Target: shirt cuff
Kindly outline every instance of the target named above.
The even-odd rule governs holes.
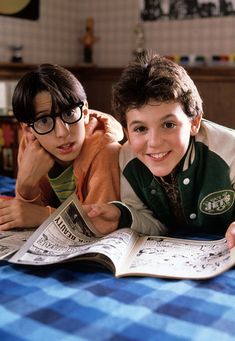
[[[131,227],[133,221],[131,212],[130,211],[127,206],[126,207],[123,203],[116,201],[110,202],[113,204],[117,207],[118,207],[121,213],[120,219],[119,220],[118,229],[124,228]]]
[[[25,202],[32,203],[36,202],[40,197],[41,196],[40,192],[35,198],[31,199],[26,199],[18,192],[20,191],[16,191],[16,198],[21,200]]]

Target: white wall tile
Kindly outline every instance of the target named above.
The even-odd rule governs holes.
[[[85,32],[85,21],[87,17],[93,17],[95,25],[95,35],[101,39],[93,45],[94,62],[100,66],[125,66],[133,57],[133,51],[135,44],[134,27],[139,22],[140,0],[40,0],[40,17],[38,21],[25,20],[17,18],[0,16],[0,61],[8,61],[10,57],[10,52],[7,46],[14,43],[24,43],[23,57],[25,62],[34,63],[51,62],[66,65],[76,65],[83,62],[83,47],[80,41]],[[147,48],[153,48],[163,55],[174,54],[178,55],[185,54],[195,54],[209,56],[213,54],[235,54],[235,32],[234,28],[235,16],[230,17],[194,19],[173,21],[165,20],[150,22],[143,22]]]

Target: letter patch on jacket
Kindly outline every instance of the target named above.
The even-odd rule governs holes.
[[[235,196],[234,191],[230,190],[224,190],[216,192],[215,192],[208,195],[204,198],[203,199],[200,204],[200,209],[203,213],[211,215],[214,215],[223,213],[230,209],[233,205]]]

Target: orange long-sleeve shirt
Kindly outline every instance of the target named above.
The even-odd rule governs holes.
[[[76,193],[80,202],[85,204],[101,202],[107,202],[120,199],[119,166],[118,161],[121,144],[117,142],[123,139],[123,133],[121,125],[110,115],[90,109],[89,114],[92,128],[87,135],[80,153],[74,161],[73,166],[76,188]],[[45,206],[58,207],[58,201],[48,180],[47,176],[43,177],[38,185],[40,194],[38,197],[29,202]],[[27,137],[23,135],[19,147],[18,160],[19,168],[21,161],[27,142]],[[18,190],[16,180],[16,197],[23,199]]]

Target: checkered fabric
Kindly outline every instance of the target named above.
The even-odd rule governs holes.
[[[64,340],[69,341],[88,340],[103,341],[110,340],[114,341],[183,340],[198,340],[202,341],[215,340],[235,340],[235,268],[211,280],[201,281],[163,279],[145,277],[129,277],[116,279],[108,271],[93,267],[86,267],[76,262],[47,267],[26,267],[11,265],[5,262],[0,262],[0,340],[8,341],[36,340],[55,341]]]

